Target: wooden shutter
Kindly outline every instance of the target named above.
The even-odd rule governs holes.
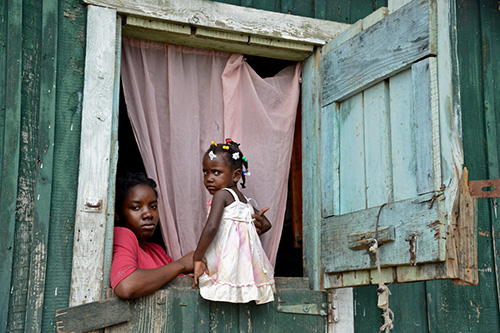
[[[341,36],[324,47],[321,62],[321,122],[320,131],[321,153],[319,158],[321,167],[321,259],[326,288],[362,285],[378,283],[375,256],[367,251],[369,241],[376,237],[380,243],[379,252],[384,282],[403,282],[432,279],[451,278],[470,283],[477,283],[474,200],[469,196],[460,143],[460,130],[454,113],[451,90],[451,65],[445,61],[450,54],[450,43],[441,43],[449,38],[448,27],[438,33],[438,18],[435,1],[413,1],[373,24],[368,22],[377,15],[385,16],[383,9],[354,25]]]

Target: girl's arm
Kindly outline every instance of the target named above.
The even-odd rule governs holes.
[[[193,256],[194,252],[192,251],[180,259],[169,264],[153,269],[137,269],[117,284],[114,290],[115,294],[120,298],[125,299],[133,299],[139,297],[148,295],[160,289],[164,285],[169,282],[182,273],[189,273],[193,271]]]
[[[269,211],[269,207],[266,207],[259,211],[254,207],[253,206],[255,214],[252,214],[252,216],[255,220],[254,224],[255,224],[257,231],[258,235],[260,235],[266,232],[271,229],[271,224],[270,222],[264,214],[268,209]]]
[[[228,202],[232,199],[234,200],[229,192],[225,190],[219,190],[214,194],[209,215],[205,226],[200,237],[196,250],[193,257],[194,265],[194,277],[193,286],[197,283],[197,279],[206,270],[206,266],[203,260],[206,251],[212,242],[216,235],[218,230],[224,209]]]

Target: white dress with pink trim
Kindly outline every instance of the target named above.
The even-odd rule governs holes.
[[[254,300],[258,305],[273,301],[275,292],[274,279],[274,270],[263,249],[251,216],[254,208],[248,203],[241,202],[233,190],[226,188],[233,196],[235,201],[225,208],[217,234],[205,254],[209,274],[204,273],[199,279],[200,294],[205,300],[220,301],[235,303],[246,303]]]

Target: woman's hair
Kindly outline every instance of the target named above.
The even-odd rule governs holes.
[[[245,173],[248,173],[248,160],[243,154],[239,148],[240,144],[235,142],[229,138],[225,140],[225,143],[216,143],[212,141],[210,148],[206,151],[205,155],[210,156],[210,151],[214,154],[222,154],[225,160],[232,169],[232,170],[241,169],[242,171],[242,182],[241,184],[242,188],[245,188]]]
[[[140,172],[134,173],[129,172],[122,176],[118,177],[116,182],[115,203],[115,209],[117,213],[121,212],[123,201],[127,196],[130,189],[138,185],[145,185],[151,187],[158,198],[158,193],[156,189],[157,183],[152,179],[147,177],[144,173]]]

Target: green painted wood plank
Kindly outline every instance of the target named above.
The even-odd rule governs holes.
[[[412,1],[412,2],[383,20],[363,31],[348,42],[341,45],[322,59],[323,82],[322,99],[322,105],[324,106],[335,101],[341,101],[374,84],[408,67],[415,61],[435,52],[434,24],[433,15],[429,1]],[[400,22],[411,22],[415,23],[411,25],[401,25]]]
[[[367,207],[379,206],[388,202],[393,202],[393,189],[391,135],[389,99],[389,86],[388,81],[383,81],[362,92],[364,95],[364,121],[365,141],[364,145],[365,154],[366,184],[366,199]]]
[[[83,77],[86,22],[86,8],[76,0],[69,1],[59,1],[59,10],[62,14],[59,18],[58,35],[56,112],[55,117],[54,152],[53,172],[51,198],[51,221],[49,227],[49,241],[44,300],[44,307],[42,325],[42,332],[56,331],[55,311],[68,306],[73,248],[74,223],[76,208],[76,189],[78,185],[78,174],[81,118],[83,90]]]
[[[340,165],[339,169],[340,197],[340,214],[344,214],[360,210],[366,208],[366,175],[365,171],[364,128],[363,112],[364,108],[363,94],[360,93],[341,103],[340,108],[339,123]]]
[[[56,85],[58,17],[58,4],[52,1],[43,1],[41,14],[42,22],[42,37],[41,58],[40,99],[39,103],[40,115],[38,123],[39,127],[38,146],[38,168],[36,178],[36,184],[32,247],[30,265],[30,271],[25,330],[27,332],[40,332],[42,324],[43,302],[45,287],[45,278],[47,258],[52,187],[53,158],[56,104]]]
[[[411,69],[409,69],[389,78],[390,100],[391,137],[394,192],[394,200],[397,201],[408,199],[417,195],[417,184],[415,168],[415,148],[413,131],[414,131],[412,112],[408,111],[413,109],[413,89]]]
[[[320,225],[321,221],[320,210],[320,181],[317,176],[320,172],[318,163],[319,159],[318,153],[320,150],[320,136],[319,132],[321,111],[320,100],[321,79],[320,74],[320,59],[321,53],[317,49],[314,54],[303,62],[302,73],[302,160],[303,185],[302,187],[303,207],[303,243],[305,266],[305,276],[309,277],[312,289],[319,290],[321,281],[319,268],[320,264]]]
[[[130,310],[130,306],[128,301],[117,298],[109,298],[111,299],[102,300],[81,305],[57,310],[55,315],[57,326],[57,332],[86,332],[125,322],[131,319],[132,315]]]
[[[434,190],[434,180],[435,176],[434,169],[434,158],[440,159],[439,145],[436,152],[433,143],[434,134],[439,137],[439,133],[434,133],[433,118],[437,105],[435,100],[438,98],[437,93],[437,78],[435,58],[427,58],[412,65],[413,95],[413,110],[411,110],[413,118],[415,156],[416,162],[416,182],[418,194],[429,192]]]
[[[25,330],[25,321],[30,268],[30,255],[32,251],[32,242],[33,210],[37,162],[38,121],[39,107],[38,103],[39,97],[39,76],[32,74],[39,71],[40,61],[40,48],[41,38],[39,28],[41,21],[39,14],[41,7],[40,3],[24,3],[22,11],[23,19],[22,32],[23,36],[22,45],[22,56],[18,61],[22,63],[21,106],[21,136],[19,157],[18,194],[17,192],[15,239],[11,285],[11,296],[8,323],[8,330]]]
[[[497,284],[495,273],[495,254],[493,250],[493,241],[498,235],[493,236],[491,232],[492,221],[491,208],[487,200],[478,200],[478,249],[479,283],[477,287],[457,286],[448,281],[438,281],[426,282],[430,331],[448,331],[495,332],[500,327]],[[459,87],[462,117],[464,157],[466,165],[469,171],[469,179],[488,179],[487,139],[483,88],[493,83],[483,80],[483,50],[486,44],[481,37],[481,30],[490,26],[487,19],[481,15],[481,7],[495,15],[498,15],[498,6],[494,3],[481,3],[477,1],[456,1],[457,19],[456,25],[458,37]],[[499,38],[499,30],[492,25],[495,37]],[[490,22],[498,22],[498,16],[494,20]]]
[[[4,227],[0,235],[0,257],[4,259],[0,263],[0,318],[7,318],[8,314],[11,288],[12,258],[14,250],[14,240],[16,199],[18,190],[19,151],[20,147],[21,101],[21,94],[22,48],[22,1],[11,1],[4,7],[7,12],[7,26],[8,32],[5,40],[6,72],[5,82],[10,83],[5,88],[5,114],[2,163],[2,190],[0,196],[0,208]],[[7,320],[3,320],[1,329],[6,331]]]
[[[440,241],[436,234],[440,224],[438,214],[437,205],[429,209],[429,201],[434,193],[430,193],[419,197],[386,205],[382,209],[380,214],[379,227],[393,226],[396,230],[395,241],[385,244],[379,248],[381,266],[410,265],[409,245],[406,240],[411,232],[418,235],[417,240],[416,259],[419,264],[440,261],[440,253],[439,249]],[[368,209],[329,218],[323,220],[322,229],[322,249],[321,254],[323,270],[327,273],[376,268],[376,263],[373,257],[365,251],[353,250],[348,247],[348,235],[359,231],[376,229],[377,217],[381,207],[374,207]]]

